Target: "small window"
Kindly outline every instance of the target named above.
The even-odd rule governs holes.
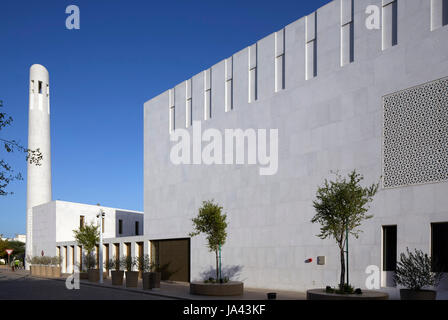
[[[83,228],[85,224],[85,216],[80,216],[80,228]]]
[[[397,262],[397,226],[383,226],[383,271],[395,271]]]
[[[105,231],[105,220],[103,216],[102,218],[102,233],[106,232]]]
[[[432,223],[431,226],[431,255],[433,266],[433,272],[448,272],[448,223]]]
[[[139,223],[137,220],[135,223],[135,235],[139,235]]]
[[[42,81],[38,81],[38,93],[41,94],[42,94]]]
[[[118,227],[119,231],[118,229],[119,234],[122,234],[123,232],[123,222],[120,218],[118,221]]]

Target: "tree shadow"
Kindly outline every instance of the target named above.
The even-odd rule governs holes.
[[[230,280],[236,280],[241,281],[239,278],[241,274],[243,267],[244,266],[237,265],[234,265],[230,266],[223,266],[221,270],[222,276],[222,278],[227,278]],[[203,271],[200,275],[202,280],[206,280],[210,278],[216,278],[216,268],[212,266],[209,266],[209,268]]]

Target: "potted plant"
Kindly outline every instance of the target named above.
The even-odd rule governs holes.
[[[88,272],[84,271],[86,266],[85,263],[78,262],[77,264],[76,262],[77,269],[79,272],[79,276],[81,280],[87,280],[88,278]],[[85,257],[81,258],[84,260],[85,260]]]
[[[78,244],[82,246],[87,252],[85,256],[85,260],[88,272],[87,271],[89,281],[95,282],[99,280],[98,270],[94,270],[96,264],[95,262],[95,258],[93,254],[96,244],[99,240],[99,233],[98,226],[93,225],[93,223],[89,225],[88,224],[81,226],[78,230],[73,230],[74,234],[74,237]]]
[[[209,250],[215,253],[216,269],[216,278],[218,282],[221,278],[221,274],[219,257],[219,253],[226,240],[227,235],[226,230],[227,226],[226,215],[222,213],[223,208],[212,201],[204,201],[202,206],[199,210],[199,213],[197,217],[192,219],[195,230],[189,234],[193,237],[205,232],[208,243]]]
[[[337,172],[335,181],[329,181],[325,179],[323,186],[319,187],[317,191],[316,200],[312,202],[316,213],[311,222],[321,224],[319,239],[334,238],[337,244],[340,256],[340,274],[338,288],[333,289],[329,286],[325,289],[320,289],[308,290],[307,295],[308,299],[319,299],[321,295],[328,298],[341,299],[340,295],[352,295],[356,294],[354,288],[350,285],[348,276],[348,240],[350,235],[357,239],[362,231],[359,228],[362,222],[373,217],[367,214],[369,208],[368,205],[373,199],[379,188],[379,184],[373,184],[367,187],[361,186],[361,182],[364,178],[354,170],[348,176],[348,178],[342,178]]]
[[[125,268],[126,272],[125,274],[126,276],[126,287],[137,287],[138,283],[138,279],[139,273],[138,271],[133,271],[133,267],[135,267],[137,263],[135,258],[130,256],[126,256],[124,259],[123,264]]]
[[[401,300],[436,300],[436,290],[424,289],[422,288],[432,287],[436,289],[444,273],[438,272],[433,272],[434,268],[431,258],[420,250],[415,249],[413,253],[407,248],[406,254],[402,253],[400,255],[400,260],[397,264],[396,270],[394,276],[395,283],[406,288],[400,289],[400,296]]]
[[[56,278],[60,278],[61,274],[61,269],[60,264],[62,260],[61,257],[57,256],[55,256],[51,258],[51,263],[52,277]]]
[[[136,261],[139,274],[139,278],[142,279],[143,277],[143,273],[151,271],[150,270],[150,260],[149,255],[142,255],[144,256],[139,256]]]
[[[154,268],[154,266],[151,262],[149,256],[150,255],[145,255],[138,258],[138,268],[142,275],[143,289],[146,290],[160,287],[160,274],[159,272],[156,276],[156,272],[152,272]],[[157,285],[157,281],[158,279],[158,283]]]
[[[35,261],[31,263],[35,264],[35,268],[36,270],[35,275],[41,277],[39,276],[44,276],[44,266],[43,266],[41,257],[37,256],[32,259]]]
[[[120,270],[121,264],[121,259],[118,257],[114,258],[116,259],[110,259],[108,263],[110,267],[112,279],[112,285],[122,285],[123,283],[123,279],[124,271]]]
[[[51,257],[43,256],[42,256],[40,260],[41,260],[41,265],[43,265],[43,273],[41,268],[41,276],[47,277],[48,278],[52,277],[51,262]]]
[[[98,282],[99,280],[99,270],[95,268],[96,266],[96,261],[95,257],[93,253],[88,254],[84,256],[84,264],[87,268],[87,277],[89,282]]]
[[[190,294],[207,295],[231,296],[242,295],[244,291],[244,284],[240,281],[227,281],[222,277],[221,264],[221,248],[225,243],[227,235],[226,229],[228,225],[226,221],[227,215],[223,212],[223,208],[212,200],[204,201],[199,209],[197,217],[192,219],[194,231],[189,234],[193,237],[203,233],[205,234],[209,251],[215,253],[216,271],[216,278],[208,282],[194,282],[190,283]]]
[[[159,289],[160,287],[160,285],[162,273],[158,265],[152,263],[150,264],[149,281],[149,288],[152,289]]]

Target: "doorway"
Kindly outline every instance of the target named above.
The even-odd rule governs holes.
[[[151,241],[151,251],[152,259],[162,274],[161,276],[162,280],[178,281],[183,282],[190,282],[190,239],[171,239],[169,240],[161,240]]]

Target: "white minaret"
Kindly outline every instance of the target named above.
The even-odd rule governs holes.
[[[27,214],[26,218],[27,228],[26,251],[26,256],[33,256],[38,254],[33,246],[33,226],[32,207],[52,201],[51,170],[50,128],[49,78],[49,74],[46,68],[41,65],[33,64],[30,69],[29,115],[28,138],[28,148],[34,150],[39,148],[43,157],[39,166],[28,163],[27,176]]]

